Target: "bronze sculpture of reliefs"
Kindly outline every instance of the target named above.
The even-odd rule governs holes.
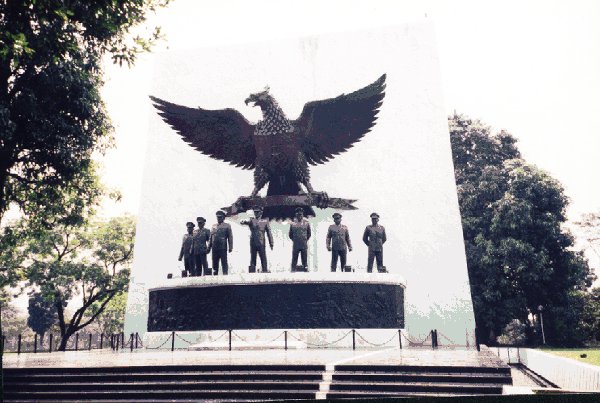
[[[213,158],[224,161],[244,169],[254,169],[254,187],[250,196],[240,198],[230,206],[223,209],[229,217],[258,206],[263,207],[263,217],[270,219],[280,219],[293,218],[296,207],[303,207],[306,215],[314,216],[313,207],[347,210],[356,209],[352,204],[355,200],[329,197],[326,192],[318,192],[313,189],[310,180],[309,164],[315,165],[324,163],[350,148],[364,136],[374,125],[385,94],[385,73],[379,79],[363,88],[334,98],[306,103],[299,118],[295,120],[288,119],[268,89],[249,96],[245,101],[261,108],[263,119],[255,124],[250,124],[238,111],[231,109],[213,110],[195,109],[171,103],[155,97],[151,97],[162,118],[178,132],[186,142],[199,151]],[[258,192],[268,184],[266,197],[259,197]],[[305,186],[306,192],[302,192],[301,185]]]
[[[302,264],[303,271],[307,271],[308,264],[307,259],[308,241],[311,236],[311,230],[309,222],[304,216],[304,211],[302,207],[297,207],[295,210],[295,216],[290,224],[288,236],[292,240],[293,244],[292,255],[291,270],[295,271],[297,264],[299,254],[300,255]]]
[[[340,270],[343,271],[346,265],[347,255],[347,251],[353,251],[347,226],[341,224],[342,216],[340,213],[333,213],[334,224],[329,226],[326,241],[327,249],[332,252],[331,271],[336,272],[337,261],[339,256],[340,264]]]
[[[224,275],[228,275],[228,263],[227,254],[232,252],[233,248],[233,239],[232,230],[230,224],[224,222],[225,214],[222,210],[216,212],[217,223],[212,226],[209,247],[212,251],[212,262],[214,275],[217,275],[219,270],[219,262],[222,266],[222,271]]]
[[[240,224],[249,226],[251,232],[250,241],[250,252],[251,256],[250,261],[249,272],[256,272],[256,265],[257,253],[260,258],[262,272],[268,272],[266,249],[266,239],[268,239],[270,249],[273,250],[273,238],[268,219],[262,218],[263,209],[257,206],[254,210],[255,217],[253,219],[240,221]]]
[[[383,265],[383,245],[387,239],[384,226],[379,225],[379,215],[373,212],[370,216],[372,224],[366,227],[363,236],[363,241],[368,247],[368,258],[367,271],[371,274],[374,260],[376,260],[378,272],[385,272],[385,269]]]

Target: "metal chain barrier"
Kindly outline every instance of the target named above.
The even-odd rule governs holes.
[[[267,342],[272,342],[278,339],[285,334],[285,331],[284,331],[279,334],[279,335],[272,339]]]
[[[411,346],[423,346],[427,340],[428,340],[431,335],[431,331],[430,334],[429,332],[422,341],[415,341],[410,339],[403,333],[400,334],[408,341],[410,347]]]
[[[148,349],[159,349],[163,347],[170,339],[171,341],[172,335],[169,335],[167,339],[160,345],[156,347],[145,347]]]
[[[372,343],[367,340],[361,335],[356,330],[355,334],[366,343],[372,346],[377,347],[381,347],[387,344],[397,337],[397,333],[393,334],[392,337],[385,342],[379,344],[375,343]]]
[[[448,346],[458,346],[457,344],[453,344],[453,341],[448,338],[448,337],[443,334],[442,334],[438,329],[437,334],[440,335],[449,343]]]
[[[139,343],[139,347],[141,348],[145,347],[143,345],[143,341],[141,337],[140,337],[138,333],[136,333],[136,337]]]
[[[175,332],[175,336],[184,342],[190,345],[194,343],[195,342],[191,342],[185,339],[176,333]],[[197,339],[196,342],[197,344]]]
[[[337,343],[343,339],[347,336],[352,333],[352,330],[348,331],[348,332],[338,339],[332,342],[324,344],[320,344],[310,343],[306,341],[304,341],[300,339],[291,333],[288,333],[291,337],[301,342],[306,343],[307,346],[318,347],[324,347],[332,345]]]

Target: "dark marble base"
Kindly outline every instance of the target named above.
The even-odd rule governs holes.
[[[149,292],[149,306],[148,331],[197,331],[229,329],[359,329],[364,328],[399,329],[404,327],[404,288],[398,284],[367,282],[321,282],[302,283],[222,284],[154,289]]]

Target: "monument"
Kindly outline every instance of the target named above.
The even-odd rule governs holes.
[[[324,341],[347,329],[404,330],[415,339],[424,336],[431,329],[439,329],[455,345],[473,345],[474,324],[446,120],[443,110],[431,27],[425,23],[369,32],[331,35],[272,44],[203,50],[196,53],[171,53],[157,59],[153,104],[162,116],[154,115],[152,120],[125,331],[155,334],[172,331],[207,332],[234,329],[263,331],[293,329],[317,332]],[[181,238],[181,223],[221,208],[236,239],[249,233],[242,223],[251,218],[247,211],[260,206],[274,236],[266,273],[248,273],[249,246],[238,240],[228,256],[228,275],[166,279],[167,273],[179,272],[171,249]],[[342,210],[350,238],[362,239],[345,258],[355,272],[331,272],[331,252],[327,250],[326,239],[332,214]],[[306,247],[299,248],[289,222],[298,208],[307,216],[310,236],[301,241]],[[290,273],[290,256],[302,257],[305,250],[306,260],[300,259],[308,272]],[[376,229],[362,233],[367,225],[382,227],[370,221],[373,210],[384,219],[386,231]],[[245,104],[260,106],[260,114]],[[377,272],[367,273],[375,262]],[[269,90],[255,92],[269,83]],[[268,183],[266,195],[259,194]],[[386,253],[383,267],[383,241]]]

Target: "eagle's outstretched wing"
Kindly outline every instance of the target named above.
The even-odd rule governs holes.
[[[343,94],[335,98],[307,103],[304,107],[301,116],[293,123],[299,130],[299,136],[300,146],[305,155],[308,162],[314,165],[323,163],[351,147],[367,133],[373,125],[385,94],[384,94],[386,74],[368,86],[349,94]]]
[[[254,127],[237,111],[233,109],[213,110],[195,109],[171,103],[152,96],[150,97],[163,120],[179,133],[186,142],[199,151],[214,158],[219,159],[245,169],[253,169],[255,165],[256,153],[252,138]]]

